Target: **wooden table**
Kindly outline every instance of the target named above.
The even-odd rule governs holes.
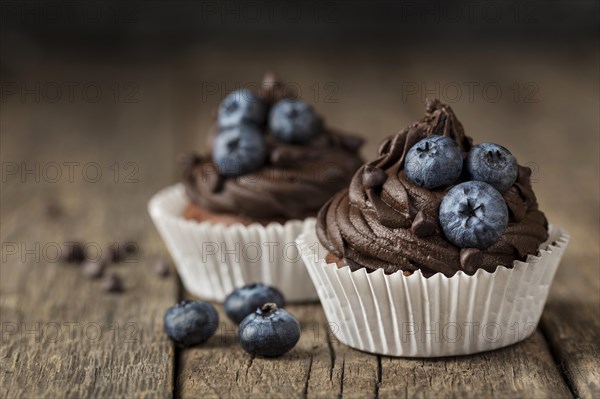
[[[8,63],[2,79],[20,90],[7,90],[1,104],[2,157],[1,224],[2,255],[0,297],[2,336],[0,355],[0,397],[96,397],[319,397],[474,397],[600,397],[600,362],[599,193],[598,48],[540,49],[501,47],[436,49],[419,47],[379,48],[358,44],[351,49],[316,50],[306,43],[282,58],[286,46],[268,45],[251,48],[225,42],[168,53],[157,59],[137,61],[135,54],[117,60],[98,54],[84,60],[66,51],[35,52],[26,63]],[[152,260],[168,254],[147,214],[146,203],[154,192],[178,180],[177,154],[193,149],[202,150],[212,110],[224,93],[239,84],[256,83],[267,68],[275,68],[325,115],[332,126],[361,133],[370,140],[363,153],[370,159],[381,139],[422,116],[424,96],[437,96],[451,103],[468,133],[478,141],[496,141],[512,149],[520,162],[534,167],[535,191],[550,221],[567,229],[573,237],[557,274],[540,325],[532,337],[508,348],[472,356],[438,359],[402,359],[371,355],[347,348],[326,332],[326,320],[319,303],[288,307],[301,321],[303,332],[299,345],[282,358],[273,360],[249,357],[235,342],[235,330],[218,305],[223,323],[218,334],[201,347],[177,351],[161,331],[164,310],[186,295],[174,271],[165,279],[152,273]],[[132,262],[109,267],[125,281],[124,294],[103,293],[100,282],[83,277],[77,267],[55,262],[55,244],[75,239],[87,242],[91,251],[115,241],[134,240],[141,250]],[[57,98],[56,85],[63,91]]]

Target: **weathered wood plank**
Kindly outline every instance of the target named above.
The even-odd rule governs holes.
[[[109,101],[101,104],[50,105],[46,104],[2,105],[3,161],[41,165],[36,175],[3,177],[1,234],[3,259],[0,269],[0,317],[3,333],[0,354],[0,397],[84,398],[89,397],[171,397],[173,389],[174,355],[172,345],[162,332],[163,311],[177,299],[178,289],[175,275],[162,279],[152,272],[152,259],[166,253],[146,211],[146,204],[153,191],[171,180],[173,152],[160,143],[162,115],[154,110],[159,104],[140,104],[128,107]],[[77,266],[56,262],[56,245],[76,239],[91,244],[91,257],[96,246],[106,251],[109,244],[131,239],[140,249],[140,253],[125,263],[110,266],[108,271],[121,276],[125,289],[122,294],[102,292],[100,281],[85,279]],[[50,182],[41,170],[50,163],[79,162],[79,167],[71,182],[66,168],[61,178]],[[134,162],[138,167],[134,182],[126,183],[122,174],[115,180],[111,167],[116,161],[122,169],[125,162]],[[95,182],[85,181],[80,168],[91,161],[99,165],[103,177]],[[58,204],[63,211],[55,217],[47,216],[48,203]],[[141,141],[161,150],[136,153]],[[139,118],[142,111],[151,113],[145,119]],[[26,119],[17,116],[26,109]],[[13,244],[20,248],[13,254]]]
[[[302,321],[303,335],[297,347],[280,359],[264,359],[251,357],[240,348],[235,337],[235,327],[227,320],[223,319],[219,333],[204,346],[183,351],[180,358],[180,375],[177,383],[179,396],[184,398],[201,397],[300,397],[319,398],[340,397],[361,398],[430,397],[528,397],[532,395],[542,397],[570,397],[571,394],[549,352],[542,335],[538,332],[525,341],[505,349],[472,356],[438,359],[406,359],[375,356],[351,349],[331,338],[327,339],[327,324],[319,304],[288,307]],[[220,315],[225,317],[219,305]]]
[[[3,397],[144,397],[148,396],[169,397],[172,389],[173,355],[171,344],[162,334],[162,312],[176,295],[174,279],[162,279],[151,273],[149,261],[154,251],[148,251],[142,255],[138,263],[114,265],[109,270],[119,274],[126,286],[123,294],[109,294],[102,291],[99,282],[85,279],[76,266],[38,262],[32,259],[24,263],[10,260],[2,264],[1,289],[2,293],[0,317],[3,331],[1,353],[0,384]],[[8,234],[9,242],[45,242],[51,236],[55,242],[68,241],[63,229],[46,229],[43,234],[37,229],[28,228],[15,234]],[[42,205],[30,203],[27,212],[19,215],[21,220],[40,220]],[[148,248],[152,241],[138,234],[138,243],[143,248]],[[110,238],[101,234],[94,237],[101,243],[110,242]],[[85,204],[102,206],[95,202]]]
[[[206,397],[258,398],[269,397],[293,398],[370,397],[376,397],[378,364],[376,356],[355,351],[339,343],[328,331],[328,325],[320,305],[316,304],[290,305],[287,309],[300,319],[303,332],[299,342],[295,348],[281,358],[273,359],[253,357],[244,352],[237,342],[235,326],[226,318],[221,305],[217,305],[221,318],[221,326],[216,336],[210,339],[206,345],[181,351],[180,358],[180,372],[177,384],[177,395],[183,398]]]
[[[586,398],[593,398],[600,397],[600,289],[597,278],[598,257],[584,256],[585,252],[591,249],[582,247],[581,243],[572,242],[573,247],[567,252],[557,273],[554,288],[545,309],[541,322],[542,330],[550,346],[561,371],[565,374],[573,391],[577,397]],[[593,274],[596,267],[596,275]]]
[[[382,379],[378,397],[385,398],[423,398],[427,397],[454,398],[503,398],[508,397],[515,398],[548,397],[562,398],[571,397],[571,393],[562,378],[558,369],[548,351],[545,341],[540,333],[536,332],[533,336],[522,342],[506,348],[472,356],[437,359],[401,359],[382,358]]]
[[[577,397],[586,398],[595,398],[600,397],[600,324],[598,314],[598,305],[593,303],[583,304],[556,303],[552,302],[548,306],[542,323],[546,338],[551,346],[560,369],[567,377],[573,391]]]
[[[220,327],[216,335],[209,340],[205,346],[183,350],[180,355],[180,372],[177,382],[177,396],[184,398],[211,397],[252,398],[275,397],[286,398],[303,397],[307,389],[309,373],[313,364],[313,357],[319,348],[327,347],[324,337],[311,334],[311,330],[319,324],[319,313],[314,311],[317,305],[291,306],[287,309],[301,319],[303,332],[300,341],[294,349],[280,358],[274,359],[252,357],[240,347],[236,335],[236,327],[225,315],[221,305],[217,305],[220,316]]]

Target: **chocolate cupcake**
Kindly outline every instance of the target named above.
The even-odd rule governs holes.
[[[190,203],[186,209],[185,216],[192,219],[226,224],[241,223],[247,225],[254,223],[267,224],[271,222],[284,223],[289,220],[301,220],[315,216],[320,208],[337,192],[347,185],[356,171],[362,164],[359,151],[364,139],[336,131],[326,126],[310,106],[281,89],[282,84],[266,77],[261,93],[257,94],[244,90],[231,93],[220,107],[219,117],[211,129],[209,141],[213,149],[212,153],[203,157],[192,155],[185,160],[184,182]],[[228,126],[227,117],[222,116],[235,101],[260,102],[260,115],[232,126]],[[245,160],[244,135],[255,137],[257,142],[247,142],[248,150],[255,159],[255,163]]]
[[[399,356],[442,356],[472,353],[501,347],[523,339],[533,332],[541,314],[550,283],[568,239],[567,233],[548,225],[544,214],[539,210],[530,182],[531,169],[519,165],[507,148],[491,143],[473,144],[450,107],[436,100],[427,102],[425,118],[383,141],[376,159],[358,169],[348,188],[339,192],[319,211],[315,232],[299,238],[306,264],[319,293],[330,322],[337,324],[337,337],[348,345],[370,352]],[[500,336],[488,340],[486,328],[498,328]],[[435,341],[422,333],[424,329],[438,329]],[[465,328],[479,325],[478,334],[465,336]],[[452,338],[442,335],[452,329]]]
[[[230,93],[221,104],[209,133],[210,153],[205,155],[191,154],[183,158],[183,183],[159,193],[150,203],[150,212],[172,253],[187,289],[200,297],[221,301],[235,288],[249,283],[262,282],[278,287],[290,301],[312,300],[317,298],[294,241],[301,232],[312,226],[319,209],[338,191],[347,186],[355,172],[362,164],[359,152],[363,140],[356,136],[336,131],[326,125],[312,107],[299,99],[271,74],[267,74],[259,92],[243,89]]]

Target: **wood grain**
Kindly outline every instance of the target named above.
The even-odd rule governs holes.
[[[560,369],[565,375],[575,395],[582,398],[595,398],[600,396],[600,289],[597,283],[597,270],[594,276],[594,266],[598,261],[598,256],[585,255],[591,248],[583,248],[581,243],[574,242],[573,246],[565,256],[557,274],[553,291],[542,316],[541,324],[543,333],[546,338]]]
[[[443,359],[407,359],[383,357],[357,351],[340,344],[330,332],[320,305],[302,305],[287,308],[301,320],[303,332],[300,342],[291,352],[279,359],[253,358],[241,350],[235,339],[235,328],[220,311],[224,325],[207,346],[183,351],[180,361],[180,373],[177,385],[180,398],[208,397],[260,397],[319,398],[342,397],[356,398],[439,397],[445,398],[462,397],[504,397],[527,398],[532,396],[562,398],[572,396],[539,331],[525,341],[507,348],[478,355]]]
[[[49,57],[19,79],[26,81],[100,81],[104,84],[135,82],[139,87],[138,102],[123,103],[106,96],[100,103],[39,103],[12,98],[1,105],[2,163],[98,162],[105,176],[97,183],[82,181],[37,182],[17,176],[2,177],[0,238],[3,244],[0,274],[0,320],[3,326],[0,353],[0,397],[215,397],[248,398],[521,397],[600,397],[600,303],[598,207],[599,145],[597,53],[573,57],[556,52],[531,52],[529,48],[483,49],[473,53],[452,48],[430,50],[412,47],[388,51],[371,47],[331,50],[300,45],[285,58],[276,44],[265,44],[259,50],[228,42],[200,45],[192,51],[177,54],[155,69],[123,64],[120,60],[104,60],[86,64],[86,75],[61,57]],[[303,334],[297,347],[280,359],[251,358],[237,345],[235,328],[222,313],[220,331],[203,346],[176,352],[162,332],[162,312],[184,294],[174,274],[163,280],[150,273],[151,259],[167,253],[146,213],[146,202],[155,191],[179,179],[175,159],[180,152],[203,148],[212,110],[225,92],[237,86],[258,81],[266,68],[275,68],[285,79],[299,86],[332,126],[368,137],[364,157],[372,158],[380,140],[422,116],[424,93],[407,95],[406,84],[440,89],[452,82],[498,83],[504,90],[501,100],[492,103],[476,93],[472,102],[466,95],[451,103],[467,132],[478,141],[496,141],[514,151],[520,162],[534,167],[535,189],[541,207],[551,222],[567,229],[573,238],[559,269],[539,328],[531,338],[508,348],[467,357],[436,359],[397,359],[366,354],[346,347],[328,332],[327,322],[319,304],[290,306],[302,323]],[[110,267],[123,278],[126,289],[122,295],[102,293],[98,282],[82,278],[77,268],[24,256],[6,256],[6,244],[62,242],[76,238],[104,245],[115,240],[134,240],[142,250],[138,263]],[[137,184],[124,184],[122,173],[115,183],[111,164],[133,162],[139,167]],[[538,86],[537,102],[527,103],[513,97],[512,84],[529,82]],[[66,211],[61,217],[49,218],[46,211],[48,203],[57,203]],[[324,84],[334,84],[334,102],[325,101]],[[206,93],[206,84],[217,84],[217,93]],[[63,336],[55,338],[57,324]]]
[[[537,331],[534,335],[522,342],[506,348],[477,355],[442,359],[425,359],[401,360],[386,358],[382,359],[382,383],[379,392],[381,398],[422,398],[426,397],[463,398],[476,398],[484,396],[491,398],[526,398],[533,397],[560,398],[571,397],[571,393],[561,377],[560,372],[551,355],[541,334]]]
[[[9,176],[2,190],[2,229],[3,257],[0,272],[0,316],[3,334],[0,355],[0,396],[6,398],[33,397],[60,398],[108,397],[171,397],[173,389],[174,350],[162,332],[163,311],[176,300],[179,291],[175,273],[164,279],[152,274],[152,259],[166,252],[146,213],[146,203],[156,186],[170,182],[172,167],[161,167],[172,162],[172,153],[133,153],[142,135],[148,143],[153,141],[150,125],[160,126],[160,117],[143,120],[136,115],[143,105],[129,107],[109,101],[104,103],[52,106],[54,114],[40,105],[28,104],[30,111],[28,124],[18,117],[19,110],[3,104],[2,127],[12,133],[3,144],[10,142],[9,150],[3,147],[3,162],[26,161],[31,168],[37,162],[40,166],[39,182],[35,181],[36,176]],[[55,244],[79,239],[90,246],[90,256],[95,256],[95,247],[106,251],[110,243],[132,240],[141,251],[124,263],[109,266],[108,271],[121,277],[125,287],[123,294],[103,293],[100,281],[84,278],[78,265],[56,262]],[[66,170],[61,178],[50,182],[41,172],[50,162],[80,162],[80,167],[92,161],[100,165],[102,176],[97,182],[84,181],[80,168],[71,183]],[[115,162],[133,162],[139,166],[135,182],[126,183],[121,175],[116,181],[110,167]],[[62,209],[57,216],[47,215],[49,203]],[[14,254],[5,251],[8,245],[18,245],[20,249]],[[91,113],[96,115],[95,124],[84,120]],[[157,104],[146,104],[142,107],[150,113]],[[134,125],[137,133],[128,132]]]

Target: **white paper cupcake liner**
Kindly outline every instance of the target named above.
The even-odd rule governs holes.
[[[178,184],[160,191],[150,201],[148,206],[149,212],[174,261],[185,288],[191,293],[204,299],[220,302],[235,288],[251,283],[260,282],[277,287],[281,291],[288,302],[314,301],[318,299],[315,289],[304,265],[295,239],[302,233],[314,228],[314,219],[288,221],[284,224],[274,223],[264,226],[257,223],[247,226],[239,224],[228,226],[183,219],[182,215],[188,201],[183,184]]]
[[[410,357],[431,357],[463,355],[497,349],[523,340],[534,332],[542,313],[550,286],[569,239],[569,233],[550,225],[548,240],[540,246],[539,256],[529,255],[526,262],[515,261],[513,270],[500,265],[493,274],[480,269],[472,277],[460,271],[450,279],[440,273],[428,278],[423,277],[420,270],[407,277],[400,272],[387,275],[380,269],[370,273],[363,269],[352,272],[349,267],[338,268],[336,264],[327,264],[324,259],[328,251],[319,243],[313,228],[298,238],[304,261],[314,283],[333,333],[343,343],[359,350],[382,355]]]

